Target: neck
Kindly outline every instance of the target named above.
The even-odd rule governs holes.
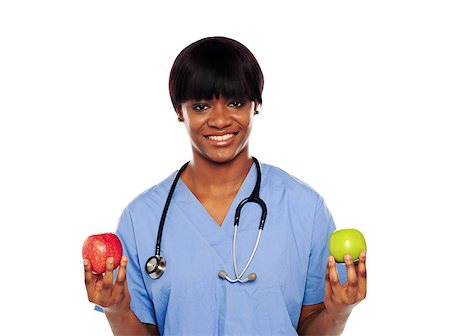
[[[232,160],[227,162],[214,162],[203,157],[194,155],[194,156],[182,177],[183,181],[188,181],[188,183],[198,188],[201,187],[202,190],[209,189],[210,191],[219,190],[232,192],[239,188],[249,171],[253,163],[253,160],[245,148],[241,153]]]

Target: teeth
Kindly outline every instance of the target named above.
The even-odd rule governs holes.
[[[223,141],[228,139],[232,137],[233,136],[235,135],[233,134],[225,134],[227,135],[219,136],[208,136],[209,139],[216,141]]]

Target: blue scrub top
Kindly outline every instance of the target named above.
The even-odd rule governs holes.
[[[131,298],[131,308],[140,320],[145,323],[156,324],[161,334],[168,335],[277,335],[282,334],[297,335],[296,330],[302,305],[316,304],[324,301],[324,284],[328,253],[328,237],[335,229],[335,225],[322,197],[308,185],[276,167],[265,164],[261,165],[262,175],[260,195],[267,205],[267,219],[255,257],[243,278],[253,272],[257,274],[256,281],[245,283],[231,283],[218,277],[218,272],[223,269],[234,279],[232,248],[235,209],[240,201],[250,195],[255,185],[257,173],[254,163],[229,210],[222,225],[218,225],[182,180],[178,181],[166,218],[161,245],[161,255],[167,260],[167,268],[161,278],[156,280],[149,277],[145,269],[147,259],[154,254],[156,239],[161,216],[168,193],[176,172],[160,183],[135,198],[126,208],[121,216],[117,232],[123,244],[124,255],[128,255],[127,280]],[[261,211],[257,204],[250,203],[242,209],[237,238],[237,255],[238,271],[242,270],[251,254],[257,237]],[[345,267],[340,265],[339,273],[341,282],[346,280]]]

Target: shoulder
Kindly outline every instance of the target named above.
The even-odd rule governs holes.
[[[133,246],[140,236],[150,237],[154,230],[150,230],[150,232],[144,231],[156,226],[159,222],[170,187],[171,184],[176,173],[176,171],[162,181],[139,194],[126,205],[120,217],[117,229],[118,236],[127,241]]]
[[[328,213],[321,195],[312,187],[304,181],[278,167],[265,164],[261,166],[262,172],[262,179],[266,176],[265,182],[262,181],[262,187],[261,191],[262,197],[270,203],[275,221],[279,218],[285,218],[284,223],[290,226],[291,231],[295,240],[299,245],[309,247],[317,242],[321,247],[326,240],[325,235],[333,225],[331,217]],[[265,169],[266,175],[263,173]]]
[[[159,208],[164,205],[166,199],[170,189],[170,187],[177,172],[176,170],[166,178],[157,184],[152,186],[136,196],[135,198],[130,201],[126,208],[130,213],[138,213],[142,210],[148,210],[148,208]]]
[[[298,200],[308,200],[314,202],[321,201],[322,198],[316,190],[306,182],[278,167],[268,164],[262,164],[262,176],[267,179],[263,185],[272,192],[281,192]]]

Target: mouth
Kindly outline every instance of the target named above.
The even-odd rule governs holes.
[[[228,145],[238,133],[238,132],[234,133],[230,133],[219,135],[208,135],[204,137],[213,143],[213,144],[221,146]]]

